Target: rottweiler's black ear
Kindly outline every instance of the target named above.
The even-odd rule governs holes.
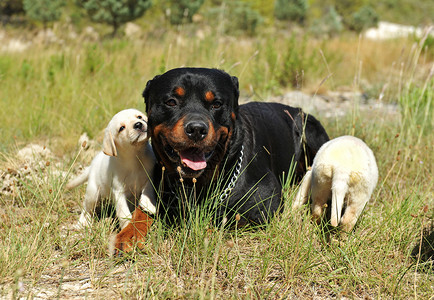
[[[144,97],[146,108],[146,113],[148,113],[149,107],[149,94],[152,82],[154,80],[161,76],[162,75],[158,75],[153,78],[153,79],[148,81],[144,90],[142,94],[143,98]]]
[[[234,90],[235,96],[235,101],[234,106],[236,112],[238,109],[239,90],[239,82],[237,77],[235,76],[231,76],[231,78]]]
[[[149,105],[149,91],[151,84],[152,80],[149,80],[147,83],[145,88],[142,94],[143,97],[145,102],[146,109],[146,113],[148,113]]]
[[[238,100],[239,94],[239,82],[237,77],[235,76],[231,76],[231,78],[235,91],[236,97]]]

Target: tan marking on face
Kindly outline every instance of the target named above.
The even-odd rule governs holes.
[[[216,181],[219,177],[220,169],[220,165],[225,153],[227,153],[228,146],[232,135],[232,128],[221,127],[214,132],[215,139],[219,141],[217,142],[224,147],[219,147],[215,148],[216,152],[214,155],[213,166],[208,170],[212,170],[207,173],[201,176],[207,183],[211,180]]]
[[[185,95],[185,89],[181,87],[176,87],[174,93],[175,91],[175,94],[181,97]]]
[[[231,118],[234,122],[236,120],[236,116],[234,112],[232,112],[231,114]]]
[[[206,145],[207,146],[211,145],[215,142],[216,136],[216,131],[213,125],[209,120],[208,123],[208,133],[206,137],[200,142],[202,145]]]
[[[170,127],[164,124],[160,124],[154,127],[153,131],[152,131],[151,135],[153,139],[158,139],[162,137],[172,143],[184,143],[188,141],[188,139],[186,135],[185,136],[184,125],[184,121],[184,117],[177,121],[173,127]]]
[[[163,124],[158,124],[153,130],[151,135],[153,140],[158,142],[153,143],[153,148],[155,152],[159,154],[162,160],[163,165],[168,166],[169,170],[170,172],[171,170],[171,163],[170,161],[165,154],[162,144],[160,138],[159,140],[160,135],[166,136],[171,133],[171,129]]]
[[[206,101],[210,102],[214,100],[215,98],[215,96],[213,92],[212,91],[208,91],[205,93],[205,97]]]
[[[219,140],[224,139],[226,139],[229,133],[229,129],[225,127],[222,127],[217,130],[217,135]]]
[[[171,134],[172,137],[175,137],[175,140],[181,139],[186,137],[185,134],[184,127],[184,123],[185,117],[182,118],[176,122],[176,123],[173,127]]]
[[[155,126],[151,132],[150,133],[151,137],[154,139],[156,139],[162,132],[163,134],[163,135],[168,131],[167,127],[162,124],[158,124],[160,125]]]

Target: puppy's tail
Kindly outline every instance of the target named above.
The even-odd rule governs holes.
[[[82,184],[88,180],[90,171],[90,167],[86,167],[83,172],[76,177],[70,180],[66,185],[66,189],[69,190],[74,188]]]
[[[333,171],[332,184],[332,194],[331,217],[331,225],[335,227],[340,223],[342,211],[343,206],[345,197],[348,191],[348,185],[350,177],[350,173],[341,170],[337,170],[334,167]]]

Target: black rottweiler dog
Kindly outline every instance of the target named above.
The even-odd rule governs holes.
[[[197,193],[197,202],[203,201],[205,194],[209,195],[210,186],[219,187],[220,191],[213,201],[218,201],[220,208],[218,214],[224,213],[228,218],[238,213],[245,222],[260,224],[265,222],[282,207],[282,199],[281,195],[283,176],[288,174],[291,164],[295,164],[295,179],[300,180],[313,160],[317,151],[329,138],[324,128],[313,116],[304,114],[301,109],[275,103],[251,103],[238,106],[239,90],[237,78],[217,69],[195,68],[178,68],[157,76],[148,82],[143,94],[145,100],[148,117],[148,128],[154,151],[158,161],[153,182],[162,182],[161,187],[163,191],[159,200],[159,213],[174,219],[180,215],[181,200],[177,192],[182,182],[184,188],[188,189],[193,187]]]

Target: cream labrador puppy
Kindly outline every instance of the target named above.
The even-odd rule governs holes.
[[[134,209],[137,204],[145,211],[155,215],[155,193],[152,185],[148,179],[151,178],[155,162],[155,157],[148,142],[147,127],[147,118],[143,113],[135,109],[127,109],[119,112],[113,117],[106,128],[103,143],[103,151],[97,154],[90,166],[85,169],[83,173],[73,179],[67,184],[66,188],[70,189],[82,184],[87,180],[88,182],[83,204],[83,209],[77,224],[75,228],[82,228],[90,225],[97,202],[111,197],[115,202],[116,214],[119,220],[120,227],[124,228],[128,223],[131,216],[130,208]]]
[[[330,198],[331,200],[331,225],[335,227],[340,224],[342,229],[347,232],[350,232],[356,223],[366,204],[369,200],[377,183],[378,177],[378,169],[374,155],[370,148],[361,140],[352,136],[342,136],[329,141],[320,148],[313,161],[312,169],[307,172],[301,184],[293,203],[293,210],[297,209],[307,202],[310,192],[312,200],[311,206],[313,218],[317,220],[321,218],[325,205]],[[341,218],[342,210],[345,205],[345,210]]]

